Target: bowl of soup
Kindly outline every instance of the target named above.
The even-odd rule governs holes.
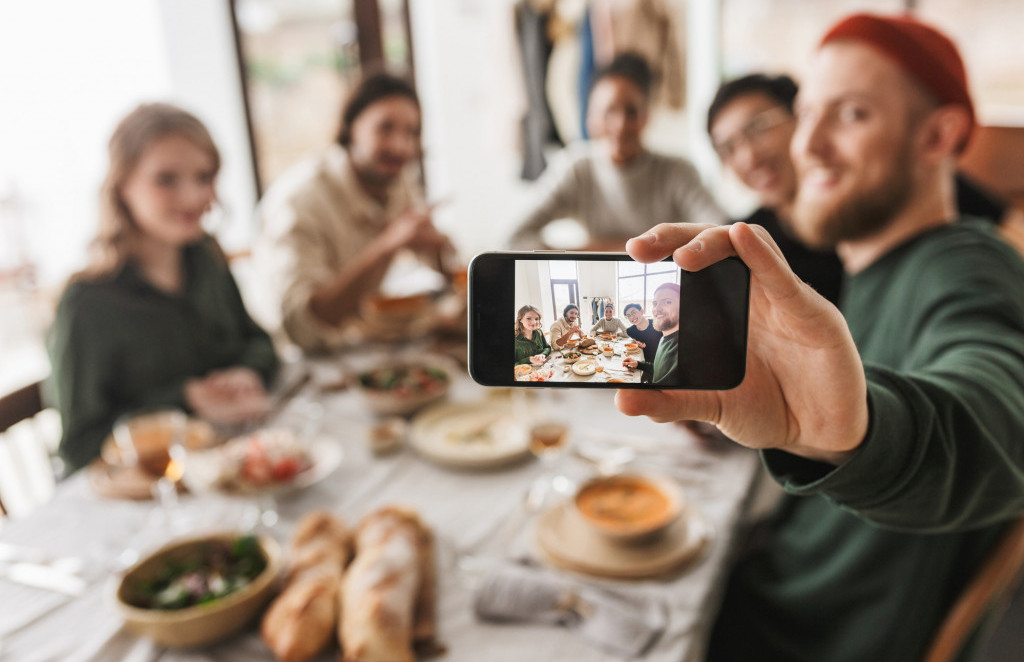
[[[574,498],[574,507],[580,518],[591,528],[606,538],[618,543],[633,543],[649,541],[658,537],[679,518],[683,510],[684,502],[681,490],[675,483],[665,478],[635,474],[620,474],[592,479],[580,487]]]

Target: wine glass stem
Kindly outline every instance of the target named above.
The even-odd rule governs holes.
[[[153,492],[159,504],[163,519],[165,528],[174,534],[184,533],[187,525],[180,516],[179,507],[180,503],[176,483],[165,476],[158,479],[153,485]]]
[[[271,494],[265,493],[258,496],[259,518],[259,523],[267,529],[271,529],[277,524],[279,517],[276,498]]]

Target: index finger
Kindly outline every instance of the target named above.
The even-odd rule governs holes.
[[[647,263],[659,261],[672,254],[678,248],[683,247],[703,231],[717,226],[705,224],[689,224],[685,223],[673,224],[663,223],[655,226],[642,235],[632,238],[626,242],[626,252],[637,261]]]

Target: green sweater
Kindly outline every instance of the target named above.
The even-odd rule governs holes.
[[[995,237],[991,230],[970,221],[929,231],[890,252],[848,281],[842,307],[867,370],[870,425],[862,446],[850,461],[837,469],[778,451],[763,452],[763,459],[775,479],[791,494],[781,508],[769,544],[748,554],[736,567],[713,637],[710,660],[777,660],[817,662],[919,661],[946,612],[1008,521],[1024,512],[1024,267],[1018,255]]]
[[[544,336],[543,332],[538,329],[534,331],[532,338],[528,339],[520,334],[515,336],[514,343],[514,348],[515,364],[530,364],[529,358],[538,354],[542,354],[546,356],[550,355],[551,348]]]
[[[63,430],[59,451],[71,470],[78,469],[99,455],[102,443],[117,417],[133,410],[154,406],[185,407],[182,388],[187,378],[200,377],[213,370],[234,366],[250,367],[268,381],[277,369],[277,359],[270,338],[247,314],[235,282],[218,248],[209,240],[187,247],[184,252],[185,282],[181,295],[170,295],[150,285],[130,262],[112,280],[72,282],[63,294],[47,341],[52,367],[47,393],[61,413]]]
[[[653,362],[642,361],[637,363],[639,368],[652,371],[652,383],[656,385],[673,385],[677,383],[676,371],[678,363],[678,331],[662,337],[658,345],[656,356]]]

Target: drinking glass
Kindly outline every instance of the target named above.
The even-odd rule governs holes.
[[[171,409],[157,409],[132,412],[118,419],[113,427],[113,437],[123,463],[156,478],[152,488],[153,495],[160,505],[167,525],[175,534],[183,532],[187,525],[176,512],[179,504],[178,488],[184,472],[185,442],[188,419],[183,411]]]
[[[536,415],[529,428],[529,450],[540,462],[543,468],[542,474],[535,480],[531,488],[529,502],[544,504],[553,499],[569,496],[576,485],[560,471],[560,465],[570,448],[571,440],[568,420],[562,413],[560,394],[545,392],[542,397],[549,398],[547,402],[537,408]]]

